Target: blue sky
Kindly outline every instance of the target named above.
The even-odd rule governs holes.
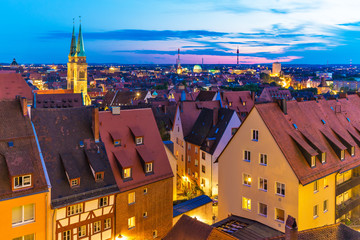
[[[88,63],[175,63],[177,48],[181,48],[182,63],[201,63],[202,57],[205,63],[236,64],[236,48],[239,47],[241,63],[270,63],[274,61],[294,63],[337,63],[348,64],[352,58],[352,64],[360,64],[360,13],[360,2],[352,0],[251,0],[195,0],[104,0],[100,1],[88,0],[58,0],[54,1],[38,0],[1,0],[0,18],[2,23],[2,32],[0,40],[0,62],[10,63],[14,56],[19,63],[66,63],[69,50],[72,27],[72,18],[76,18],[76,32],[79,24],[78,16],[82,16],[82,26]]]

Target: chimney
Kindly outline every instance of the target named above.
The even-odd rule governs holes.
[[[251,98],[254,102],[255,100],[255,92],[253,90],[251,93]]]
[[[218,120],[218,111],[219,109],[218,108],[214,108],[213,111],[213,126],[215,126],[217,124]]]
[[[27,116],[28,115],[27,104],[27,99],[25,97],[21,97],[23,98],[20,98],[20,100],[22,111],[23,116]]]
[[[282,100],[278,100],[278,103],[281,109],[286,116],[287,114],[287,103],[286,99],[280,99]]]
[[[93,108],[92,115],[92,128],[95,142],[99,142],[99,109],[97,108]]]
[[[298,238],[298,230],[296,222],[296,219],[289,215],[286,221],[285,232],[285,240],[297,240]]]

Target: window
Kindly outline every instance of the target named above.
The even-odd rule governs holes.
[[[202,152],[202,159],[205,160],[205,152]]]
[[[83,211],[83,204],[81,203],[79,204],[78,204],[67,207],[67,216],[71,216],[76,214],[84,212]]]
[[[100,181],[103,180],[104,176],[103,178],[103,173],[96,173],[96,181]]]
[[[145,169],[146,173],[154,172],[153,171],[153,163],[146,163],[145,165]]]
[[[345,158],[345,151],[343,150],[341,150],[341,160],[344,160]]]
[[[252,130],[252,140],[254,141],[258,141],[258,130]]]
[[[191,146],[188,142],[187,146],[188,144],[188,150],[191,150]]]
[[[266,167],[267,163],[267,155],[265,154],[260,154],[260,163],[261,165],[265,165]]]
[[[198,161],[199,160],[195,159],[195,166],[198,166]]]
[[[204,187],[205,187],[205,179],[203,177],[201,180],[201,186]]]
[[[259,178],[259,189],[265,191],[267,191],[267,179],[261,178]]]
[[[198,147],[195,147],[195,152],[197,155],[198,151]]]
[[[128,194],[128,203],[129,205],[135,203],[135,192],[132,192]]]
[[[86,235],[86,225],[82,225],[84,226],[78,227],[78,236],[81,237],[87,236]]]
[[[98,222],[94,222],[93,225],[93,233],[97,233],[101,231],[101,221],[96,221]]]
[[[246,151],[245,149],[244,154],[244,161],[246,161],[250,162],[251,160],[251,156],[250,151]]]
[[[135,215],[134,217],[128,218],[128,229],[134,228],[135,226]]]
[[[131,178],[132,174],[132,169],[130,168],[125,168],[123,171],[123,173],[124,179],[129,178]]]
[[[284,222],[285,216],[285,211],[281,209],[275,208],[275,219],[278,221]]]
[[[108,197],[103,197],[99,199],[99,207],[109,206],[108,205]]]
[[[267,215],[267,205],[262,203],[259,203],[259,214],[266,217]]]
[[[144,144],[143,143],[143,137],[136,137],[136,145]]]
[[[79,184],[79,179],[72,179],[71,182],[71,187],[78,186]]]
[[[319,184],[317,180],[314,182],[314,193],[318,192],[319,188]]]
[[[321,154],[321,161],[323,164],[326,163],[326,153],[324,152],[322,153]]]
[[[192,169],[188,168],[188,173],[189,177],[191,174],[191,170]]]
[[[28,234],[30,235],[25,235],[20,237],[14,238],[12,239],[15,240],[35,240],[35,235],[33,234]]]
[[[71,240],[71,231],[69,230],[65,231],[63,233],[63,240]]]
[[[231,134],[232,136],[236,133],[237,129],[238,128],[232,128],[231,130]]]
[[[12,208],[12,226],[14,226],[27,223],[35,221],[34,220],[35,214],[34,209],[35,211],[35,204],[26,204],[28,205],[24,205],[17,207]]]
[[[26,187],[30,187],[31,185],[31,175],[23,175],[25,176],[14,177],[14,189],[22,188]]]
[[[285,196],[285,184],[284,184],[277,182],[276,183],[276,194],[283,196]]]
[[[148,216],[147,212],[144,212],[143,215],[144,219],[145,218]]]
[[[147,194],[148,193],[148,189],[146,188],[144,188],[143,191],[144,194]]]
[[[195,179],[198,179],[198,174],[199,173],[195,172]]]
[[[229,102],[229,106],[231,107],[232,106],[232,102]]]
[[[328,200],[324,200],[323,205],[323,212],[327,212],[328,210]]]
[[[245,174],[244,172],[243,177],[243,184],[249,186],[251,186],[251,182],[252,180],[250,175],[249,174]]]
[[[206,171],[205,165],[202,165],[202,172],[205,173],[206,172],[205,169]]]
[[[250,199],[243,197],[242,200],[242,208],[245,210],[251,211],[251,199]]]
[[[190,164],[191,160],[191,156],[188,156],[188,161]]]
[[[315,205],[313,208],[313,218],[317,218],[318,216],[318,205]]]
[[[327,188],[328,186],[328,179],[326,176],[324,179],[324,188]]]
[[[311,167],[315,167],[316,165],[315,156],[311,156]]]
[[[114,146],[121,146],[121,141],[119,140],[114,140]]]
[[[153,238],[157,238],[157,230],[154,230],[153,233]]]
[[[354,156],[355,154],[355,147],[353,145],[351,148],[351,156]]]
[[[112,228],[111,227],[111,218],[108,218],[104,220],[104,230]]]

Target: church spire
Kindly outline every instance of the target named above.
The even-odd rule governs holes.
[[[85,52],[84,47],[83,38],[81,30],[81,17],[79,17],[80,19],[80,23],[78,39],[76,51],[76,56],[79,57],[85,57]]]
[[[71,41],[70,52],[69,56],[75,56],[76,50],[76,42],[75,33],[74,18],[73,21],[73,26],[72,39]]]

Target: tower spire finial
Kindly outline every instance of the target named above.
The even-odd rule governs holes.
[[[71,43],[69,56],[75,56],[76,52],[76,44],[75,29],[75,18],[73,18],[73,29]]]
[[[80,57],[84,57],[86,56],[85,53],[84,46],[83,37],[81,29],[81,16],[79,16],[80,21],[79,32],[77,45],[76,52],[76,56]]]

